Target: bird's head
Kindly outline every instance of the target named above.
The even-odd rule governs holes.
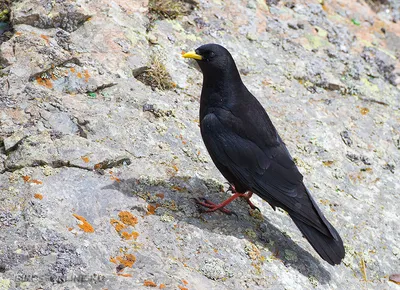
[[[196,60],[200,67],[203,73],[209,76],[215,75],[219,75],[230,70],[234,67],[235,70],[236,68],[234,61],[229,51],[222,46],[217,44],[206,44],[199,47],[194,51],[187,52],[182,55],[185,58],[192,58]]]

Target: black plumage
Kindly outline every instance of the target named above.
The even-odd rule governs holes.
[[[299,229],[322,258],[332,265],[339,264],[343,258],[345,253],[342,240],[338,233],[326,219],[311,196],[303,182],[303,176],[298,170],[292,158],[266,112],[260,103],[247,89],[243,83],[231,54],[222,46],[215,44],[206,44],[182,56],[196,59],[203,73],[203,84],[200,105],[200,123],[201,133],[206,147],[213,161],[225,178],[229,181],[236,196],[221,205],[216,205],[210,202],[200,203],[211,208],[210,212],[220,208],[239,196],[245,196],[251,206],[249,198],[253,192],[269,203],[273,208],[279,207],[287,211]]]

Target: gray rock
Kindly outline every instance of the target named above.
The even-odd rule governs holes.
[[[225,270],[226,266],[225,264],[222,260],[215,258],[213,259],[209,259],[205,260],[203,265],[201,266],[200,271],[208,278],[214,280],[218,280],[229,277],[229,273]]]
[[[27,137],[28,133],[26,131],[22,130],[15,132],[10,136],[3,139],[4,147],[5,151],[8,152],[14,149],[23,139]]]
[[[386,279],[398,265],[400,237],[397,230],[399,217],[397,197],[400,141],[399,114],[400,93],[392,76],[398,77],[398,33],[390,9],[377,14],[363,3],[342,5],[277,1],[269,7],[265,1],[190,1],[191,8],[173,20],[149,18],[148,1],[22,1],[13,1],[11,18],[14,34],[0,45],[0,76],[0,117],[0,289],[146,289],[145,279],[174,290],[180,287],[191,289],[395,289],[396,285]],[[251,198],[261,213],[250,212],[245,200],[236,200],[226,207],[237,214],[238,218],[220,213],[201,214],[193,199],[204,197],[216,203],[229,197],[225,181],[213,164],[201,140],[198,116],[202,77],[196,62],[181,58],[182,50],[188,51],[208,42],[219,42],[230,50],[248,88],[266,109],[304,176],[304,180],[322,211],[340,233],[346,246],[346,257],[341,266],[331,267],[319,258],[283,210],[274,210],[258,196]],[[170,90],[154,89],[134,78],[152,61],[154,54],[174,83]],[[360,14],[361,28],[348,20]],[[365,35],[370,24],[375,32]],[[384,31],[374,27],[385,22]]]
[[[63,134],[76,134],[78,131],[78,126],[72,121],[70,116],[67,113],[63,112],[54,112],[56,113],[51,113],[48,119],[47,120],[52,129],[56,132]]]

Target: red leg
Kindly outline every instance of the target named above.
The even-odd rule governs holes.
[[[212,212],[218,210],[218,209],[223,212],[230,215],[230,214],[234,213],[233,212],[229,210],[222,207],[219,208],[220,205],[218,205],[212,202],[205,199],[202,199],[205,201],[200,201],[199,199],[195,199],[196,203],[205,207],[211,208],[210,209],[205,211],[206,212]]]
[[[203,202],[197,201],[197,203],[209,208],[211,209],[205,211],[208,212],[213,212],[217,210],[220,210],[224,212],[229,211],[229,213],[231,213],[230,211],[223,208],[234,200],[239,197],[244,197],[248,196],[246,194],[236,193],[235,194],[231,196],[231,197],[219,204],[216,204],[206,200]]]
[[[207,200],[204,200],[204,202],[200,201],[196,199],[196,202],[201,205],[210,208],[204,212],[213,212],[217,210],[221,210],[223,212],[228,214],[232,214],[232,212],[231,211],[224,208],[226,206],[234,200],[239,197],[241,197],[245,198],[250,207],[254,210],[254,209],[258,209],[250,200],[251,197],[253,193],[249,191],[250,192],[244,193],[238,193],[235,188],[234,185],[230,185],[228,191],[232,191],[233,195],[231,197],[219,204],[216,204]]]
[[[242,197],[244,197],[251,208],[251,209],[255,210],[255,209],[259,210],[258,207],[255,206],[250,200],[251,196],[252,198],[253,192],[249,191],[248,190],[247,194],[244,194],[246,195]]]
[[[248,193],[243,194],[241,197],[245,198],[250,207],[254,210],[255,209],[259,210],[250,200],[253,194],[253,192],[249,191],[246,192]],[[230,184],[228,191],[230,191],[235,194],[237,193],[237,192],[234,185]]]

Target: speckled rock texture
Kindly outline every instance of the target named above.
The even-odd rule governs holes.
[[[377,1],[317,0],[270,1],[252,0],[180,0],[157,6],[158,1],[19,0],[11,5],[12,37],[0,43],[0,289],[178,289],[400,289],[388,276],[400,273],[400,21],[397,1],[387,1],[381,6],[369,6]],[[202,214],[193,199],[204,197],[217,202],[229,197],[225,181],[213,164],[201,140],[198,115],[202,76],[195,61],[183,59],[180,53],[210,42],[222,44],[231,51],[246,85],[268,112],[305,178],[305,182],[328,219],[342,235],[347,254],[342,264],[334,268],[319,258],[283,210],[274,210],[257,196],[253,201],[260,211],[251,211],[245,201],[237,200],[228,206],[237,216],[220,213]]]

